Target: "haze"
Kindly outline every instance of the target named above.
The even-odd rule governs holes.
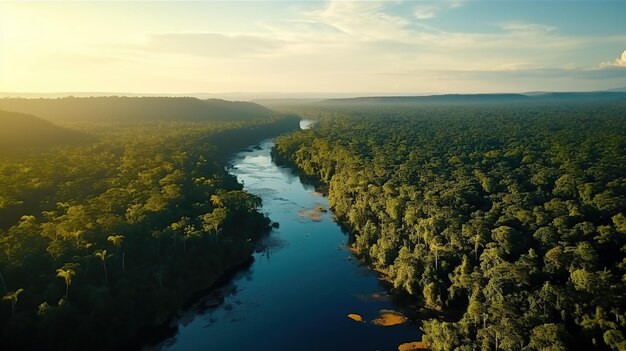
[[[6,2],[0,4],[0,92],[73,92],[86,91],[172,94],[198,92],[257,92],[360,93],[393,94],[603,90],[626,86],[626,2],[615,1],[599,2],[517,2],[513,1],[377,2],[314,1],[300,2],[175,2],[58,2],[32,3]]]

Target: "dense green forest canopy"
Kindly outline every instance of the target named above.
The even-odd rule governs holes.
[[[625,283],[626,279],[626,102],[615,101],[550,104],[485,104],[412,106],[300,106],[302,114],[320,119],[313,128],[278,138],[273,155],[279,160],[290,162],[329,185],[329,199],[336,216],[354,231],[354,250],[369,263],[380,270],[395,287],[421,299],[426,307],[442,311],[459,311],[452,320],[424,320],[425,339],[433,350],[551,350],[626,349]]]
[[[20,154],[0,153],[0,297],[0,329],[3,349],[54,349],[73,350],[126,348],[142,327],[162,323],[194,292],[207,287],[227,269],[249,259],[257,239],[268,230],[271,221],[257,211],[261,204],[259,198],[242,190],[242,186],[227,171],[227,158],[235,151],[280,133],[297,129],[299,118],[277,115],[266,119],[241,117],[234,121],[184,122],[165,122],[97,125],[86,129],[91,139],[77,145],[56,144],[45,149]],[[63,137],[67,131],[31,116],[6,112],[12,132],[34,133],[40,129]]]
[[[31,114],[52,121],[74,122],[79,121],[88,121],[100,123],[104,121],[125,122],[164,121],[222,121],[245,120],[271,117],[274,112],[260,105],[250,102],[238,102],[215,99],[209,99],[203,100],[190,97],[98,97],[80,98],[76,97],[31,99],[21,98],[0,98],[0,109],[4,110]]]

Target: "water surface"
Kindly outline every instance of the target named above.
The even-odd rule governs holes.
[[[270,152],[273,141],[266,141],[256,148],[237,154],[232,163],[232,170],[247,191],[259,195],[263,201],[262,211],[281,226],[265,240],[263,251],[255,254],[253,266],[238,274],[222,291],[226,298],[218,307],[200,308],[202,302],[184,313],[178,323],[178,334],[160,346],[165,350],[262,350],[396,350],[400,343],[420,340],[422,334],[414,321],[402,325],[383,327],[371,323],[383,309],[397,309],[374,273],[361,265],[346,248],[348,237],[334,220],[331,212],[318,211],[328,208],[328,201],[311,186],[303,184],[291,170],[279,167],[271,161]],[[352,313],[361,315],[365,322],[357,322],[347,317]]]

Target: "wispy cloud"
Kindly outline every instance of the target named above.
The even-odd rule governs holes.
[[[433,18],[437,16],[440,12],[451,9],[458,8],[462,6],[462,2],[458,1],[440,1],[438,2],[428,2],[422,3],[414,7],[414,16],[419,20],[424,20]]]
[[[410,23],[406,18],[389,14],[384,11],[386,4],[381,1],[363,1],[359,2],[345,1],[331,1],[324,7],[318,10],[308,12],[304,14],[310,19],[320,22],[337,29],[355,39],[362,40],[376,40],[392,38],[402,38],[407,35],[406,26]]]
[[[284,47],[287,43],[281,40],[265,36],[245,34],[239,34],[229,35],[218,33],[196,32],[189,32],[187,33],[167,33],[149,34],[144,42],[133,44],[120,44],[119,46],[123,48],[144,51],[179,54],[212,58],[233,58],[248,57],[269,54]]]
[[[546,33],[554,31],[557,27],[542,24],[526,22],[518,21],[511,21],[505,22],[499,24],[500,28],[506,31],[515,32],[524,32],[529,33],[527,32],[538,33]]]

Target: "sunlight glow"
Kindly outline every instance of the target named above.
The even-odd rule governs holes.
[[[540,90],[594,90],[626,85],[626,72],[623,55],[626,29],[623,21],[613,17],[617,7],[626,11],[626,3],[604,2],[587,6],[583,3],[534,3],[526,6],[477,1],[455,2],[380,2],[366,1],[294,2],[261,1],[244,3],[212,2],[144,2],[0,3],[0,92],[94,91],[160,93],[241,91],[246,92],[351,92],[410,93],[517,91]],[[599,20],[590,16],[602,16],[604,32],[577,33],[576,22]],[[538,16],[531,10],[542,6],[544,16]],[[467,22],[468,17],[476,18],[475,24]],[[569,22],[558,21],[566,14]]]

